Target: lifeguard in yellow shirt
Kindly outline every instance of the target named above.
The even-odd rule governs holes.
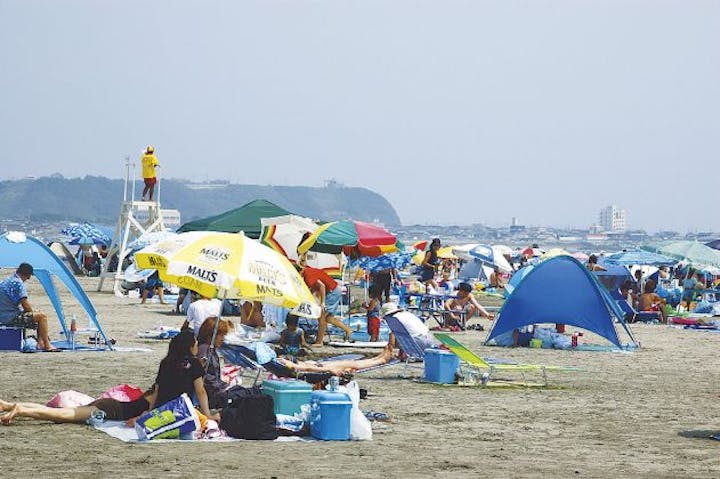
[[[142,157],[142,171],[144,182],[144,187],[142,195],[142,201],[145,201],[147,196],[149,201],[153,201],[154,188],[157,181],[155,168],[159,166],[159,163],[154,154],[154,148],[151,146],[147,146],[145,153]]]

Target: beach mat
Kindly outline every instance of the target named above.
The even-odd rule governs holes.
[[[160,329],[139,331],[137,334],[138,337],[145,339],[163,340],[172,338],[180,333],[180,329],[176,328],[158,328]]]
[[[183,439],[168,439],[141,441],[138,436],[135,428],[127,426],[124,421],[106,421],[100,424],[93,425],[94,429],[105,433],[112,437],[128,443],[147,444],[166,444],[180,442],[186,443],[191,442],[235,442],[244,440],[225,436],[209,439],[181,440]],[[289,436],[280,436],[273,442],[312,442],[317,441],[311,437]]]
[[[382,349],[387,347],[387,341],[379,341],[377,342],[363,341],[347,342],[341,341],[332,341],[327,344],[333,347],[358,348],[363,348]]]

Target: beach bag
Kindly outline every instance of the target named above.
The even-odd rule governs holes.
[[[274,411],[274,402],[272,397],[261,392],[260,387],[247,388],[236,386],[227,390],[227,403],[222,412],[220,426],[229,436],[240,439],[263,440],[277,440],[276,417]]]
[[[182,395],[144,414],[137,419],[135,426],[136,431],[140,440],[169,439],[180,439],[192,437],[192,433],[200,428],[199,416],[187,394],[183,393]]]

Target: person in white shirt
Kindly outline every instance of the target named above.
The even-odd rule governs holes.
[[[401,308],[395,303],[390,302],[382,305],[379,314],[381,318],[388,316],[394,317],[403,325],[410,335],[422,349],[432,348],[440,344],[430,332],[429,328],[414,314]],[[389,343],[394,344],[394,336]]]
[[[201,324],[209,317],[219,317],[221,312],[222,302],[217,299],[211,299],[204,296],[190,304],[187,310],[186,320],[182,327],[183,329],[187,327],[192,328],[197,337]]]

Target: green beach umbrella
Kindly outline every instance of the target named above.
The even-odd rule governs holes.
[[[672,241],[651,245],[643,246],[642,249],[674,258],[691,264],[695,266],[710,266],[720,268],[720,251],[716,250],[696,241],[681,240],[679,241]]]

